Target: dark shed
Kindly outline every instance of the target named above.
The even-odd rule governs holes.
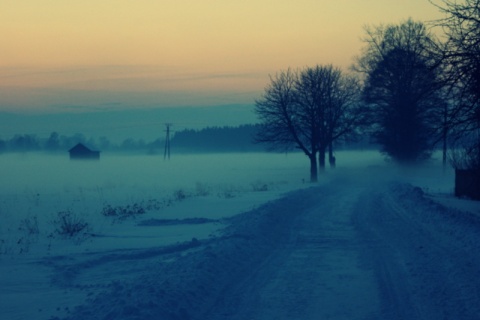
[[[98,151],[94,151],[88,148],[84,145],[81,143],[79,143],[69,150],[70,158],[71,159],[96,159],[96,160],[100,159],[100,152]]]

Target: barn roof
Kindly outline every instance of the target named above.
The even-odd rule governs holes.
[[[69,150],[69,152],[80,153],[85,153],[92,152],[92,150],[88,148],[84,145],[81,143],[79,143],[73,147]]]

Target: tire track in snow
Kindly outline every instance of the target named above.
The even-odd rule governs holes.
[[[462,213],[453,211],[432,202],[424,197],[423,192],[418,188],[396,183],[362,196],[355,215],[355,224],[363,239],[373,244],[365,254],[366,259],[370,260],[376,272],[382,300],[382,317],[390,319],[480,319],[480,260],[477,254],[480,242],[480,229],[468,220],[460,218]]]
[[[245,279],[279,247],[284,243],[290,231],[290,227],[296,218],[296,210],[302,211],[314,201],[312,200],[316,194],[315,190],[301,190],[247,213],[229,219],[231,224],[225,229],[221,237],[211,239],[202,250],[194,251],[167,263],[148,263],[144,269],[139,271],[135,278],[130,277],[125,281],[116,281],[109,289],[94,296],[85,304],[76,308],[67,319],[207,319],[211,309],[230,288],[234,288]]]
[[[69,319],[235,319],[478,319],[480,312],[480,259],[476,254],[480,240],[477,229],[467,220],[449,218],[445,208],[430,204],[417,189],[403,185],[369,181],[371,177],[335,179],[325,185],[295,192],[250,212],[232,218],[222,237],[212,239],[207,246],[167,264],[150,265],[134,279],[116,283],[109,291],[103,292],[75,311]]]
[[[367,266],[359,264],[359,257],[364,248],[365,244],[358,242],[355,230],[351,222],[351,214],[357,198],[363,187],[358,184],[344,189],[344,182],[315,189],[317,193],[314,205],[303,211],[296,211],[297,219],[291,227],[289,237],[285,245],[281,247],[248,278],[240,285],[232,290],[218,303],[212,308],[212,312],[205,318],[213,319],[373,319],[379,308],[379,300],[373,272]]]

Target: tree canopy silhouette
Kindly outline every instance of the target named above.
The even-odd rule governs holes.
[[[304,152],[310,161],[310,180],[313,182],[318,180],[317,154],[320,168],[325,168],[325,153],[327,148],[334,141],[355,131],[362,118],[358,101],[360,89],[358,81],[351,77],[342,74],[341,70],[330,65],[318,66],[310,67],[295,71],[289,69],[281,72],[270,78],[270,83],[266,88],[261,98],[257,100],[255,110],[262,124],[256,138],[257,142],[266,143],[273,149],[289,150],[293,148],[297,148]]]
[[[435,22],[443,29],[447,36],[447,40],[444,51],[444,57],[450,88],[453,105],[451,114],[453,131],[455,138],[461,140],[460,145],[455,146],[456,151],[453,163],[454,167],[466,167],[458,164],[466,161],[458,161],[459,158],[476,158],[476,161],[468,161],[470,168],[480,169],[478,158],[480,154],[480,0],[466,0],[462,1],[440,0],[435,2],[431,0],[430,2],[437,6],[447,16]],[[457,149],[463,149],[460,156]]]
[[[461,2],[449,0],[441,0],[441,5],[436,5],[440,10],[446,14],[446,18],[440,20],[436,23],[443,28],[447,36],[447,41],[444,53],[444,61],[448,68],[449,79],[455,88],[455,99],[458,103],[458,107],[456,119],[457,128],[460,126],[463,131],[477,130],[480,126],[480,0],[465,0]]]
[[[370,108],[374,136],[382,147],[382,151],[398,162],[414,162],[429,157],[433,142],[431,137],[438,123],[438,113],[436,109],[443,106],[442,97],[440,93],[443,83],[440,78],[441,66],[440,45],[423,24],[410,19],[398,25],[379,26],[374,28],[366,28],[365,47],[362,55],[357,60],[354,68],[365,74],[365,81],[363,93],[364,100]]]

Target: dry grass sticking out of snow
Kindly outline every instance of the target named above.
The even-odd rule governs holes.
[[[27,156],[23,157],[12,155],[0,159],[2,174],[11,184],[1,184],[0,207],[0,282],[0,315],[14,319],[37,318],[42,315],[63,317],[71,314],[74,319],[95,318],[94,312],[116,318],[147,317],[150,311],[158,319],[163,311],[166,318],[185,318],[190,307],[201,308],[201,303],[223,294],[221,287],[228,281],[242,276],[244,266],[255,266],[272,247],[271,241],[280,241],[293,217],[287,214],[279,221],[261,214],[263,208],[296,211],[303,201],[291,196],[275,204],[263,204],[293,190],[308,187],[308,162],[304,155],[254,154],[180,156],[166,163],[158,157],[133,157],[111,158],[107,156],[98,162],[71,162],[62,157]],[[453,181],[451,170],[444,175],[438,165],[431,169],[385,170],[386,165],[376,152],[346,152],[337,155],[339,172],[355,174],[358,168],[367,168],[373,175],[384,175],[422,187],[425,196],[448,198],[451,193]],[[83,304],[88,299],[95,307],[73,311],[73,306]],[[320,180],[324,185],[337,174],[329,170]],[[33,301],[29,310],[22,307],[25,300]],[[69,225],[79,230],[68,236]],[[226,274],[222,266],[228,266],[232,273]],[[243,212],[248,212],[255,208],[259,209],[238,217]],[[276,234],[262,234],[269,229]],[[262,223],[279,224],[266,227]],[[253,224],[262,230],[252,229]]]
[[[106,155],[99,161],[69,161],[67,157],[29,154],[21,155],[3,155],[0,159],[3,181],[10,181],[0,185],[0,258],[27,254],[31,256],[53,255],[94,250],[99,248],[114,249],[113,242],[105,239],[135,237],[132,229],[140,219],[161,219],[206,218],[214,220],[240,212],[300,185],[304,171],[304,156],[269,154],[201,155],[179,156],[168,161],[152,156],[131,156],[115,157]],[[174,237],[173,232],[167,231],[156,237],[157,245],[170,243],[174,241],[183,241],[185,237]],[[153,237],[151,230],[146,232],[136,228],[139,236]],[[210,213],[202,206],[221,207]],[[205,236],[206,231],[197,236]],[[138,239],[132,239],[139,245]]]

